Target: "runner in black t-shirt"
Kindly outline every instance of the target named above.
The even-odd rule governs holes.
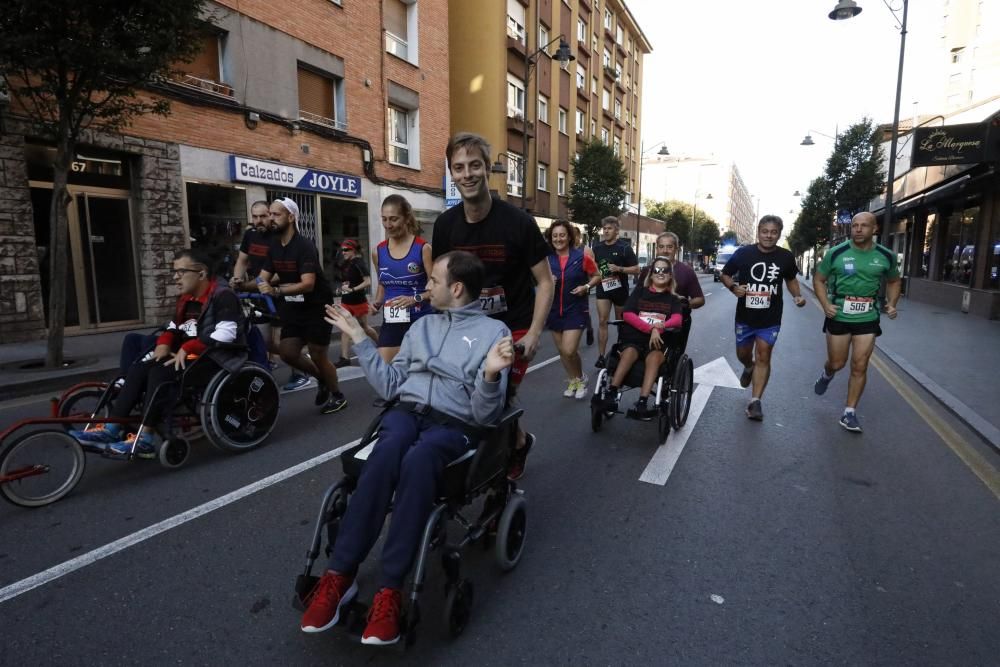
[[[276,229],[267,260],[258,278],[258,286],[261,293],[280,296],[283,300],[279,308],[282,324],[280,348],[282,359],[289,365],[315,377],[319,384],[316,401],[324,414],[340,411],[347,403],[339,389],[337,371],[328,358],[328,348],[331,336],[331,326],[324,321],[325,305],[332,301],[332,291],[323,273],[315,245],[296,231],[298,206],[289,198],[275,200],[269,209]],[[303,343],[308,345],[310,357],[302,356]],[[269,282],[275,273],[279,278],[279,284],[275,286]]]
[[[491,161],[491,148],[484,138],[470,133],[459,133],[452,137],[446,149],[446,157],[452,178],[462,198],[462,202],[441,214],[435,221],[432,242],[433,258],[453,250],[467,250],[483,260],[487,273],[480,299],[483,309],[493,317],[505,323],[512,332],[514,343],[524,351],[515,356],[507,391],[511,397],[527,371],[528,364],[535,355],[553,297],[554,285],[547,257],[549,248],[532,217],[509,203],[491,197],[488,183]],[[509,460],[508,476],[512,481],[522,475],[527,454],[536,437],[519,429],[516,448]]]
[[[758,224],[758,244],[739,248],[721,270],[722,283],[738,298],[735,323],[737,357],[745,368],[739,381],[744,388],[753,383],[751,400],[746,409],[747,418],[758,421],[763,419],[761,399],[769,378],[771,352],[779,333],[782,314],[782,280],[786,284],[798,307],[805,305],[796,276],[797,268],[791,251],[776,246],[783,227],[782,219],[775,215],[765,215]]]
[[[367,322],[367,317],[370,313],[369,304],[367,300],[366,291],[371,283],[370,274],[366,260],[358,252],[359,247],[357,241],[350,239],[346,239],[341,244],[343,261],[339,265],[342,282],[340,292],[342,305],[354,316],[370,338],[377,343],[378,335]],[[339,368],[350,366],[350,357],[349,353],[351,342],[349,337],[341,335],[341,356],[335,366]]]
[[[619,239],[619,220],[612,215],[602,219],[602,240],[593,245],[593,251],[602,279],[597,288],[597,307],[599,318],[597,368],[604,368],[608,338],[608,323],[612,305],[614,305],[615,319],[622,319],[623,308],[629,295],[628,284],[628,275],[637,275],[639,271],[638,261],[632,248],[623,240]]]

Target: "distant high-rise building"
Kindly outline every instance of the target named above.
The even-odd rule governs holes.
[[[1000,94],[1000,3],[994,1],[976,0],[942,0],[941,31],[937,58],[946,78],[938,88],[940,96],[936,111],[945,112],[956,110]]]

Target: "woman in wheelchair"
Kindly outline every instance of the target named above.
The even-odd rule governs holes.
[[[142,458],[156,458],[156,433],[153,426],[161,421],[165,411],[177,397],[177,381],[189,362],[209,352],[223,365],[229,357],[237,357],[236,346],[245,345],[243,314],[239,300],[223,279],[216,277],[213,269],[215,261],[211,254],[203,250],[185,249],[176,253],[173,263],[173,280],[180,290],[174,317],[157,339],[155,348],[132,365],[126,373],[125,382],[111,406],[108,416],[121,419],[128,417],[144,397],[147,404],[142,425],[137,433],[125,434],[123,426],[117,423],[102,423],[82,431],[71,431],[70,435],[82,442],[105,446],[105,455],[126,457],[131,453]]]
[[[338,530],[328,568],[306,600],[307,608],[299,624],[303,632],[316,633],[332,627],[339,622],[341,609],[357,595],[356,571],[377,540],[391,503],[392,517],[380,564],[381,574],[361,642],[381,646],[399,641],[403,583],[416,555],[446,466],[478,443],[478,431],[498,420],[504,408],[508,370],[515,358],[509,329],[483,312],[478,297],[485,279],[485,267],[475,255],[457,250],[437,258],[427,284],[431,305],[440,312],[419,318],[404,335],[399,353],[387,364],[358,322],[343,306],[326,306],[327,320],[352,339],[361,368],[379,396],[395,404],[383,414],[376,444],[367,458]]]
[[[620,354],[607,395],[605,408],[609,412],[617,412],[620,390],[630,370],[638,359],[643,358],[645,362],[644,376],[639,397],[632,411],[635,417],[645,420],[652,419],[653,415],[648,406],[648,400],[664,359],[665,349],[664,332],[682,326],[682,304],[673,292],[672,262],[664,257],[656,257],[644,284],[633,291],[625,305],[623,318],[624,322],[619,329],[618,347]]]

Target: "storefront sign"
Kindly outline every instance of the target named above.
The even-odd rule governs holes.
[[[461,196],[454,182],[451,177],[447,160],[445,160],[444,179],[443,187],[445,192],[445,205],[447,209],[461,202]]]
[[[230,155],[230,173],[232,181],[256,183],[287,189],[298,189],[349,197],[361,197],[361,179],[353,176],[286,165]]]
[[[911,163],[913,167],[954,164],[965,164],[981,162],[985,159],[988,130],[987,123],[970,123],[932,127],[914,128],[914,144]]]

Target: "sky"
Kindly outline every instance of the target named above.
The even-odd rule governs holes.
[[[791,195],[797,189],[804,193],[811,180],[820,175],[834,143],[820,134],[832,135],[868,115],[878,123],[891,123],[901,36],[895,18],[882,0],[856,0],[863,11],[851,20],[834,21],[827,18],[836,0],[624,0],[654,49],[644,60],[641,130],[645,147],[665,142],[672,155],[707,154],[735,162],[750,193],[760,198],[759,212],[780,214],[790,225],[799,209],[799,199]],[[940,0],[916,0],[910,4],[900,117],[931,112],[927,99],[921,106],[919,89],[925,86],[936,63],[934,50],[943,13]],[[808,147],[798,145],[810,129],[816,145]],[[893,7],[902,8],[902,0],[887,0]]]

